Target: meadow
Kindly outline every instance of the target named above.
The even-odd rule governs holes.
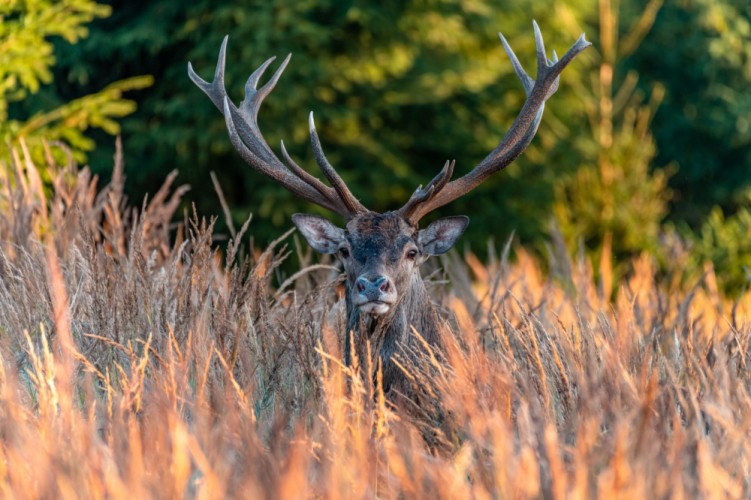
[[[405,375],[443,409],[446,418],[433,422],[430,412],[393,406],[380,390],[375,358],[366,356],[347,367],[341,362],[344,334],[340,274],[335,262],[318,259],[297,236],[287,232],[265,250],[251,246],[252,221],[222,241],[209,214],[179,213],[184,189],[168,176],[162,189],[142,203],[128,203],[123,194],[124,164],[117,154],[111,183],[102,187],[89,171],[70,162],[57,165],[50,152],[41,170],[22,147],[0,173],[0,492],[4,498],[647,498],[748,498],[751,494],[751,380],[749,365],[751,293],[728,299],[719,291],[712,267],[690,280],[681,272],[686,254],[679,242],[669,242],[671,259],[660,267],[647,253],[631,262],[626,277],[617,279],[606,250],[600,262],[570,255],[560,239],[551,240],[548,262],[540,262],[512,241],[491,249],[484,263],[467,250],[437,259],[423,271],[453,333],[445,338],[445,352],[428,352],[423,363],[404,362]]]

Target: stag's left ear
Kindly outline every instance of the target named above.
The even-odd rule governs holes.
[[[345,235],[344,230],[336,226],[326,219],[320,216],[304,214],[294,214],[292,217],[293,222],[309,243],[316,251],[326,254],[331,254],[336,253],[340,245],[345,240]]]
[[[469,218],[465,216],[454,216],[438,219],[429,225],[418,233],[418,243],[424,253],[431,255],[439,255],[445,253],[452,248],[455,243],[465,230],[469,223]]]

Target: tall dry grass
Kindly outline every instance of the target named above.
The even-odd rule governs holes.
[[[554,280],[543,275],[534,260],[520,248],[511,264],[508,248],[485,264],[470,255],[447,257],[431,276],[432,289],[454,331],[442,353],[432,352],[419,364],[404,363],[408,378],[441,409],[441,422],[415,408],[394,408],[384,397],[371,374],[378,363],[366,356],[349,369],[341,365],[342,309],[337,292],[338,273],[325,263],[313,265],[309,251],[289,251],[284,238],[258,254],[241,250],[247,225],[225,246],[212,242],[213,223],[191,213],[175,232],[171,224],[185,188],[173,188],[174,175],[152,199],[134,210],[123,197],[123,162],[117,159],[112,182],[100,190],[90,171],[70,165],[46,168],[52,176],[47,185],[22,149],[0,172],[0,490],[5,498],[355,497],[406,498],[642,498],[748,497],[751,493],[750,459],[749,293],[732,304],[718,293],[710,269],[702,279],[686,283],[675,273],[659,273],[648,255],[635,261],[628,279],[614,283],[604,258],[595,281],[592,267],[584,258],[571,262],[560,247],[551,252]],[[285,281],[277,269],[284,258],[299,259],[301,271]],[[679,271],[681,255],[677,251],[673,267]]]

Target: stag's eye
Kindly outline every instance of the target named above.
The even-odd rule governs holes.
[[[406,258],[410,260],[414,260],[417,256],[418,255],[418,251],[415,249],[410,249],[406,254]]]
[[[349,257],[350,253],[348,249],[343,247],[339,249],[339,254],[342,259],[346,259]]]

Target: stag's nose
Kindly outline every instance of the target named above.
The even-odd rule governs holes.
[[[378,276],[372,279],[362,276],[357,278],[355,285],[358,292],[359,293],[367,297],[371,300],[379,300],[382,294],[388,294],[393,287],[389,278],[385,276]]]
[[[354,288],[356,292],[352,298],[355,305],[359,307],[361,313],[376,315],[382,315],[387,313],[396,302],[397,298],[397,292],[394,284],[389,277],[382,275],[377,275],[373,276],[361,275],[355,282]]]

